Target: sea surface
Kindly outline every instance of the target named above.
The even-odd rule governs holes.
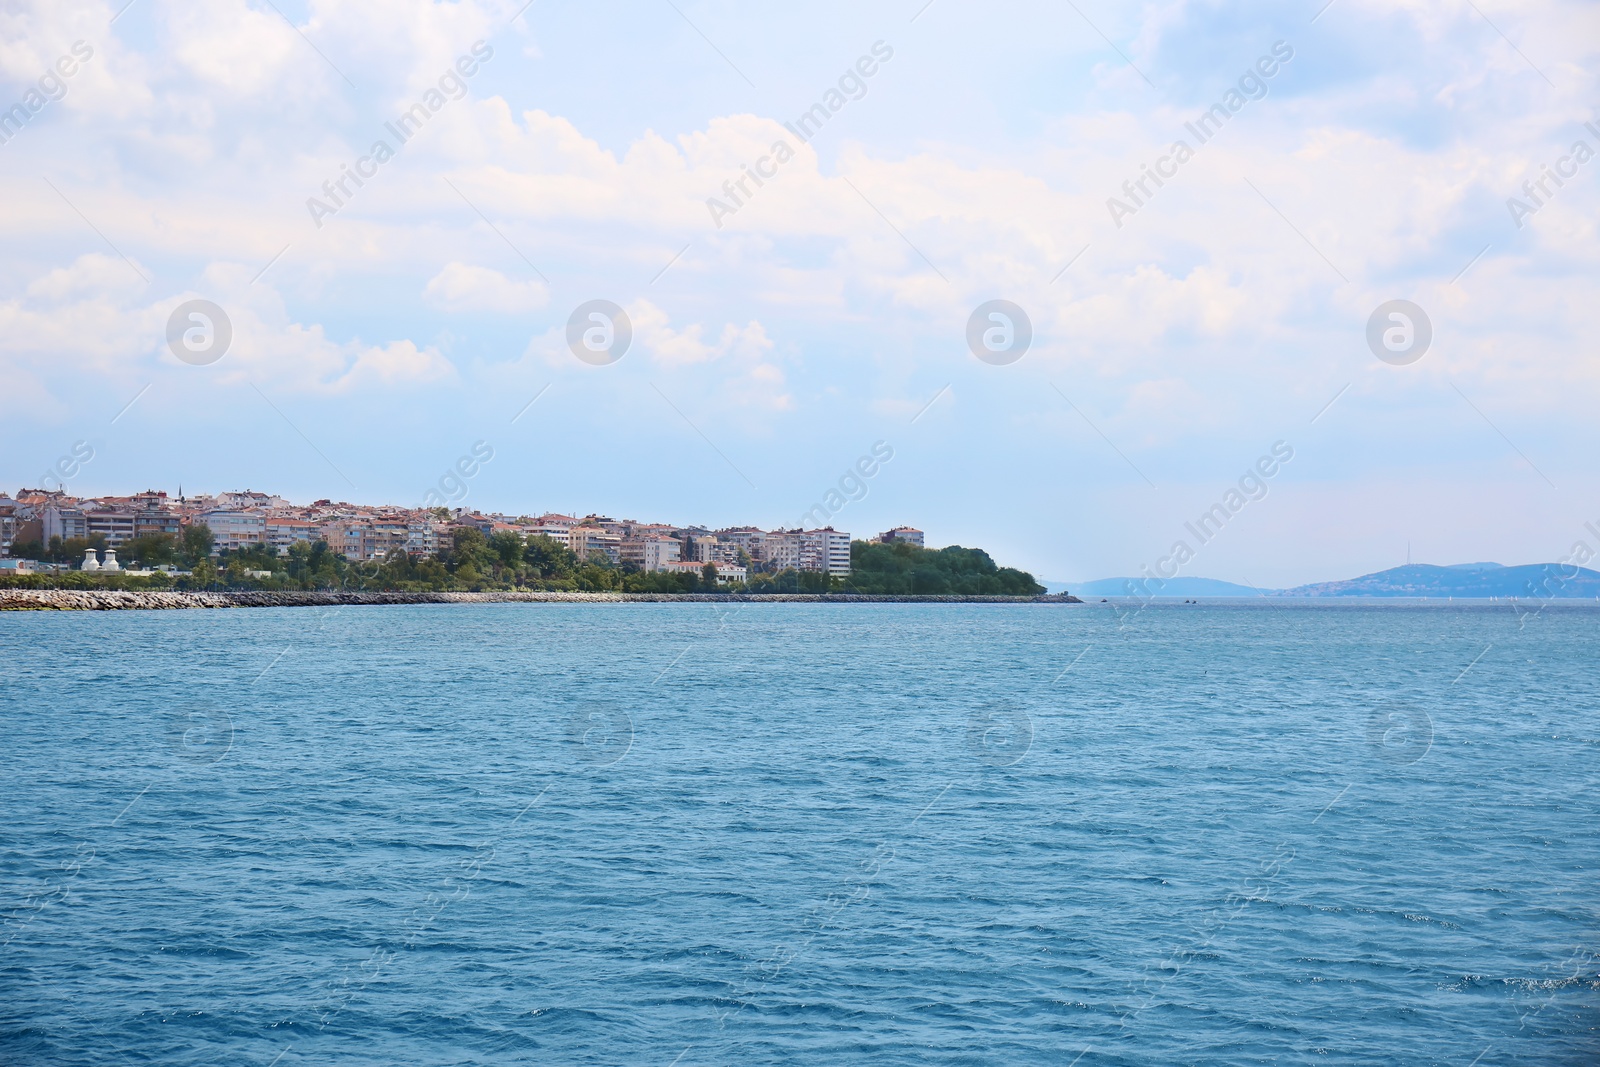
[[[1222,605],[480,605],[140,612],[0,613],[0,1062],[7,1065],[802,1064],[1594,1064],[1600,1056],[1600,610],[1593,606],[1258,604]]]

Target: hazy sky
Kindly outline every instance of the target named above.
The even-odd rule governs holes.
[[[1182,572],[1270,586],[1350,576],[1405,561],[1527,563],[1560,557],[1600,516],[1596,250],[1599,6],[1538,0],[1341,0],[1305,3],[763,3],[693,0],[575,3],[250,0],[15,0],[0,7],[0,109],[17,105],[0,148],[0,490],[33,485],[81,440],[95,455],[67,485],[74,492],[270,490],[292,498],[416,504],[477,441],[494,450],[464,499],[482,510],[587,512],[706,524],[792,524],[880,441],[894,453],[833,520],[859,536],[904,523],[1058,580],[1136,573],[1183,539],[1197,550]],[[593,366],[568,347],[568,319],[592,299],[624,307],[633,339],[620,361]],[[975,308],[1010,300],[1031,320],[1032,345],[1014,362],[979,360],[967,341]],[[1433,336],[1421,358],[1399,366],[1374,355],[1368,320],[1391,299],[1421,307]],[[233,336],[215,363],[180,361],[168,320],[196,298],[222,307]],[[1278,444],[1282,461],[1205,545],[1186,529]],[[388,127],[420,103],[408,141]],[[827,121],[786,129],[819,103]],[[1189,128],[1218,104],[1205,142]]]

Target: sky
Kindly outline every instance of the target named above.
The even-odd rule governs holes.
[[[1555,561],[1600,520],[1597,322],[1600,5],[1540,0],[1072,3],[949,0],[791,5],[713,0],[429,3],[424,0],[9,0],[0,14],[0,341],[0,491],[41,485],[72,455],[70,493],[270,491],[292,499],[419,505],[443,483],[455,505],[526,515],[551,510],[678,523],[791,527],[818,503],[858,538],[905,523],[1056,581],[1180,567],[1182,572],[1271,588],[1353,576],[1406,562]],[[447,474],[475,451],[491,455],[459,489]]]

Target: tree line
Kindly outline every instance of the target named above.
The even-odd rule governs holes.
[[[985,551],[957,546],[931,551],[907,544],[852,543],[852,573],[847,577],[789,569],[775,573],[750,573],[744,582],[721,584],[711,563],[697,571],[649,572],[597,552],[584,559],[549,536],[500,531],[487,536],[471,526],[457,529],[449,547],[430,555],[393,552],[381,559],[354,563],[322,541],[293,543],[284,556],[265,543],[220,550],[213,559],[214,536],[204,524],[193,524],[178,537],[154,533],[133,539],[117,549],[123,566],[182,565],[193,572],[187,575],[155,574],[147,577],[74,571],[55,575],[22,575],[0,578],[0,586],[23,587],[213,590],[344,590],[418,592],[522,590],[648,593],[752,592],[757,593],[857,593],[907,595],[1036,595],[1045,591],[1028,573],[996,565]],[[104,537],[52,539],[48,546],[15,544],[13,555],[76,564],[88,548],[105,549]]]

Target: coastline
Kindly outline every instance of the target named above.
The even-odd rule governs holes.
[[[922,603],[999,604],[1075,604],[1084,602],[1071,594],[1047,594],[1036,596],[880,595],[865,594],[696,594],[561,592],[337,592],[291,591],[205,592],[31,589],[0,590],[0,611],[109,610],[158,610],[274,607],[365,606],[470,603]]]

